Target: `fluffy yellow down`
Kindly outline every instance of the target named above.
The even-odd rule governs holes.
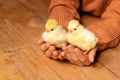
[[[56,20],[54,19],[49,19],[46,24],[45,27],[46,31],[49,31],[54,28],[57,27],[58,24]]]
[[[44,41],[49,43],[59,48],[61,48],[66,45],[67,45],[67,36],[66,38],[67,33],[62,27],[61,25],[58,25],[57,21],[52,19],[51,19],[49,20],[48,20],[46,24],[46,29],[44,33],[43,31],[42,37]]]
[[[95,47],[97,42],[98,42],[98,39],[95,35],[95,34],[86,29],[76,20],[71,20],[68,25],[68,26],[67,41],[71,44],[78,47],[83,50],[86,51],[87,51]]]

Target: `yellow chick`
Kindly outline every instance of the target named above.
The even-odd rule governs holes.
[[[95,47],[97,42],[98,42],[98,38],[96,37],[94,33],[91,32],[82,26],[79,22],[80,21],[75,20],[71,20],[68,25],[68,26],[67,41],[71,44],[75,46],[76,46],[84,51],[87,51]]]
[[[66,45],[67,45],[67,39],[66,35],[67,37],[67,32],[63,29],[61,25],[58,25],[57,21],[53,19],[49,19],[46,24],[45,27],[45,31],[42,35],[42,38],[44,41],[56,46],[56,47],[61,48]]]

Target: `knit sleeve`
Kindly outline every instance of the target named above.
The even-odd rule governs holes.
[[[120,7],[119,9],[120,5],[120,0],[112,0],[110,4],[106,10],[102,15],[101,18],[101,22],[100,22],[97,24],[91,25],[86,27],[89,29],[89,30],[96,34],[96,35],[99,39],[99,41],[97,45],[98,49],[99,50],[103,50],[110,47],[114,47],[117,46],[118,42],[119,44],[120,36]]]
[[[67,28],[68,22],[73,19],[79,20],[80,18],[78,11],[77,11],[79,7],[79,0],[51,0],[50,6],[49,7],[49,11],[48,9],[49,13],[49,19],[56,19],[60,25],[62,25],[66,30]]]

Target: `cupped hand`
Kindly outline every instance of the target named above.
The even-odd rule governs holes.
[[[80,66],[89,65],[94,62],[94,59],[96,54],[97,48],[95,48],[85,52],[78,48],[71,45],[67,45],[69,46],[65,46],[63,49],[63,50],[60,55],[59,55],[62,60],[63,58],[63,57],[68,60],[72,63],[77,65]]]
[[[58,50],[56,50],[58,49],[54,46],[46,42],[42,39],[39,40],[40,48],[40,49],[47,57],[55,59],[58,59],[59,53],[62,51]]]

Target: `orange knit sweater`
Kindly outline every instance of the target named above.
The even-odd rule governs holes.
[[[96,35],[99,39],[99,41],[97,45],[98,49],[99,50],[103,50],[110,47],[114,47],[119,43],[120,37],[120,0],[51,0],[51,2],[49,8],[49,18],[55,19],[57,20],[59,24],[63,25],[64,28],[67,29],[68,22],[73,19],[81,20],[80,19],[80,14],[78,12],[79,7],[81,10],[85,12],[89,12],[93,14],[93,15],[100,16],[101,16],[102,21],[97,24],[95,24],[87,26],[87,30],[88,29],[94,33],[96,34]]]

